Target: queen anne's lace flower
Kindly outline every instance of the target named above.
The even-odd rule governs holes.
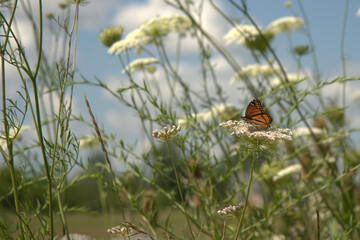
[[[241,213],[241,209],[244,207],[244,203],[242,202],[241,201],[238,205],[234,206],[231,205],[221,210],[219,210],[216,212],[220,215],[227,216],[237,216]]]
[[[282,140],[291,141],[292,139],[292,133],[290,129],[269,128],[265,128],[254,124],[247,123],[243,121],[230,120],[219,125],[225,128],[230,129],[232,135],[237,137],[245,142],[253,143],[257,143],[270,145],[275,144]]]
[[[131,48],[136,47],[140,49],[142,44],[148,44],[159,41],[159,39],[166,36],[171,32],[176,32],[180,34],[180,36],[184,36],[192,27],[191,20],[185,17],[178,15],[172,15],[168,16],[164,16],[153,18],[145,22],[138,28],[129,33],[124,39],[119,41],[115,43],[109,48],[108,53],[111,54],[118,54]]]
[[[280,73],[281,71],[280,67],[279,66],[275,66],[256,64],[252,64],[254,65],[249,65],[245,66],[237,73],[231,78],[230,83],[231,84],[232,84],[237,81],[238,81],[243,77],[253,77],[260,76],[266,78],[273,76]]]
[[[300,164],[295,164],[290,166],[289,166],[277,172],[272,178],[274,182],[278,181],[280,179],[284,178],[284,177],[289,175],[293,173],[299,173],[301,171],[302,167]]]
[[[9,132],[9,136],[7,136],[11,139],[14,139],[16,137],[17,140],[22,140],[23,134],[26,130],[27,131],[31,129],[31,127],[27,125],[23,125],[20,129],[16,128],[11,128]],[[7,144],[6,141],[6,137],[4,132],[2,131],[0,131],[0,146],[3,148],[5,148]]]
[[[360,98],[360,90],[357,90],[353,92],[351,96],[351,99],[354,100],[359,100]]]
[[[242,44],[248,48],[254,50],[265,51],[268,45],[264,41],[264,37],[267,42],[269,42],[273,39],[274,35],[285,33],[289,33],[296,29],[301,27],[305,23],[300,18],[294,17],[284,17],[279,19],[278,19],[269,24],[266,28],[261,30],[262,36],[260,36],[259,32],[254,25],[243,24],[241,25],[237,25],[231,29],[229,31],[224,37],[224,40],[226,40],[226,44],[229,44],[235,42],[239,44]]]
[[[95,238],[91,237],[92,236],[76,233],[70,233],[69,236],[71,240],[95,240]],[[65,235],[59,240],[68,240],[68,239],[67,235]]]
[[[196,114],[192,114],[192,119],[195,119],[200,122],[205,122],[210,120],[213,118],[215,118],[221,121],[224,121],[239,117],[240,111],[240,110],[233,105],[231,104],[220,104],[218,105],[213,106],[203,112],[201,112]],[[185,117],[179,119],[178,124],[182,126],[187,126],[191,120],[190,118],[189,120]]]
[[[275,35],[277,34],[286,33],[290,33],[294,30],[300,28],[304,23],[305,22],[301,19],[296,17],[290,16],[288,17],[283,17],[273,21],[267,26],[266,31],[270,32]]]
[[[287,74],[287,77],[288,81],[295,84],[295,83],[299,83],[307,79],[307,77],[302,75],[295,74],[289,73],[291,74]],[[278,77],[277,77],[273,79],[270,84],[272,88],[275,88],[282,85],[282,84],[286,81]]]
[[[136,71],[137,70],[142,70],[146,67],[148,66],[159,62],[157,58],[141,58],[133,61],[127,66],[124,68],[123,72],[128,72],[132,73]]]
[[[111,27],[103,30],[100,34],[100,39],[101,43],[108,47],[110,47],[114,42],[119,41],[121,37],[123,32],[123,28],[121,27]]]
[[[99,143],[99,142],[96,136],[92,135],[86,135],[88,136],[84,136],[79,139],[80,145],[80,149],[91,149],[94,145],[98,145]]]
[[[293,134],[295,138],[298,137],[303,136],[307,136],[311,134],[309,128],[305,127],[302,127],[294,129]],[[323,129],[322,128],[312,127],[311,130],[314,135],[319,137],[323,135],[324,133]]]
[[[108,233],[115,234],[120,234],[124,236],[128,234],[128,229],[126,227],[116,226],[114,227],[113,227],[107,230]]]
[[[258,35],[258,31],[257,30],[253,25],[244,24],[242,25],[238,25],[231,29],[229,31],[224,37],[224,41],[225,39],[227,45],[233,42],[237,42],[239,44],[243,44],[247,39],[249,40],[253,39]]]
[[[178,133],[181,129],[180,124],[178,127],[174,125],[170,130],[166,125],[163,129],[164,130],[159,131],[158,129],[155,129],[152,134],[155,139],[161,142],[167,142],[173,139]]]

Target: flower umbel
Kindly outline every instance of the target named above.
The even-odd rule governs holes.
[[[300,164],[295,164],[290,166],[289,166],[277,172],[272,178],[274,182],[275,182],[293,173],[299,173],[301,171],[302,167]]]
[[[276,20],[275,20],[268,25],[265,31],[268,31],[275,35],[276,34],[286,33],[290,33],[294,30],[300,28],[304,23],[305,22],[301,19],[296,17],[290,16],[286,17],[283,17]]]
[[[219,120],[220,121],[225,121],[236,118],[239,118],[241,113],[239,109],[235,106],[231,104],[218,104],[220,105],[215,105],[205,111],[194,114],[192,114],[190,118],[185,117],[179,118],[178,124],[182,126],[185,127],[189,125],[192,120],[192,119],[196,119],[199,122],[204,122],[212,120],[214,118]]]
[[[258,29],[253,25],[244,24],[238,25],[229,30],[229,32],[224,36],[224,40],[226,40],[226,44],[229,44],[233,42],[244,45],[246,47],[251,50],[257,50],[263,53],[267,48],[268,43],[270,43],[276,34],[277,35],[283,33],[290,33],[294,30],[300,28],[304,23],[302,19],[295,17],[289,16],[291,17],[283,17],[276,20],[271,23],[264,29]]]
[[[269,128],[265,128],[254,124],[247,123],[243,121],[230,120],[219,125],[225,128],[230,129],[231,134],[244,141],[250,143],[254,144],[267,145],[274,145],[283,140],[288,141],[292,141],[292,133],[290,129]]]
[[[159,62],[157,58],[141,58],[133,61],[127,66],[124,68],[123,72],[128,72],[133,73],[137,70],[141,70],[148,69],[146,68],[153,66],[151,65]]]
[[[110,47],[114,42],[119,41],[122,35],[123,31],[123,27],[112,27],[104,29],[102,32],[101,32],[99,37],[102,44],[106,46],[106,47]]]
[[[165,126],[163,129],[164,130],[159,131],[158,129],[155,129],[152,134],[155,139],[161,142],[167,142],[173,139],[178,133],[181,129],[180,125],[178,126],[173,125],[173,126],[170,130],[169,128]]]
[[[120,226],[116,226],[111,228],[107,230],[108,233],[115,234],[120,234],[124,236],[128,234],[128,229],[126,227],[122,227],[119,225]]]
[[[232,84],[237,81],[240,81],[242,77],[256,77],[258,76],[266,78],[271,77],[273,76],[281,73],[281,71],[280,67],[276,66],[265,65],[257,64],[252,64],[254,65],[249,65],[242,67],[240,71],[235,74],[230,80],[230,84]]]
[[[143,229],[129,222],[124,222],[126,223],[121,223],[123,226],[118,226],[108,229],[107,232],[113,234],[120,234],[124,237],[127,237],[133,239],[132,236],[136,236],[136,239],[153,239],[153,237]]]
[[[119,54],[122,52],[137,46],[137,53],[139,53],[141,49],[141,45],[144,44],[156,43],[162,38],[166,36],[171,32],[176,32],[182,37],[191,29],[192,25],[190,19],[186,17],[178,15],[172,15],[168,16],[162,16],[151,19],[145,22],[138,28],[129,33],[125,38],[115,43],[109,48],[108,53],[111,54]]]
[[[234,206],[231,205],[221,210],[219,210],[216,212],[220,215],[227,216],[236,216],[240,215],[241,211],[241,210],[244,206],[244,202],[240,202],[238,205]]]

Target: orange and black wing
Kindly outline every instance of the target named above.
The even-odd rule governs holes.
[[[271,116],[264,111],[261,104],[260,100],[256,99],[255,99],[251,101],[247,107],[244,118],[243,116],[242,118],[243,120],[249,123],[251,123],[264,127],[268,128],[272,122],[272,120]]]

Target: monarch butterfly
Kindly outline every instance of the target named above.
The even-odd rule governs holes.
[[[263,110],[260,100],[256,99],[253,99],[249,104],[246,109],[245,116],[241,118],[248,123],[252,123],[263,127],[269,128],[271,123],[272,123],[272,117],[267,113]]]

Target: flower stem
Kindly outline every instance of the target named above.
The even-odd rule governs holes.
[[[190,232],[193,240],[195,240],[195,238],[192,230],[191,227],[188,215],[186,209],[184,200],[181,189],[180,184],[180,183],[177,172],[174,159],[173,156],[170,146],[169,142],[167,142],[168,150],[169,148],[170,157],[172,161],[174,171],[177,183],[179,193],[181,198],[182,204],[186,218],[189,229]]]
[[[256,156],[256,151],[253,152],[253,157],[251,169],[248,183],[248,187],[247,191],[246,198],[243,210],[238,227],[235,240],[236,239],[238,239],[240,232],[241,227],[244,217],[248,202],[248,199],[250,191],[251,184],[252,180],[252,176],[253,172],[254,164]]]

